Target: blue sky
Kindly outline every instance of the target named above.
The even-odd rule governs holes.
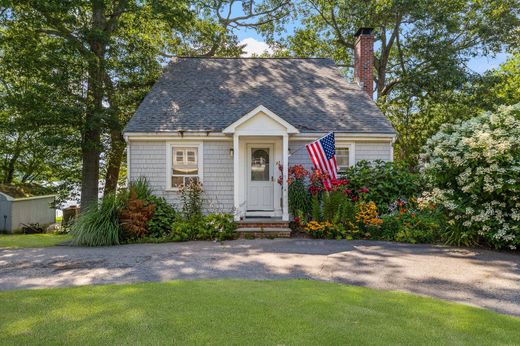
[[[504,53],[500,53],[495,56],[482,56],[471,59],[468,64],[468,68],[477,73],[482,73],[488,70],[496,68],[508,59],[508,54]],[[247,28],[242,28],[236,32],[236,33],[240,41],[247,40],[243,43],[247,43],[246,50],[260,54],[267,48],[262,38],[255,30]],[[289,26],[289,31],[292,32],[295,26],[293,24]]]

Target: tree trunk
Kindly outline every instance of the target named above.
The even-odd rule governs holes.
[[[84,211],[87,207],[98,199],[99,173],[101,145],[101,134],[103,111],[103,98],[104,94],[103,83],[105,72],[104,60],[106,45],[106,39],[99,33],[103,32],[105,21],[104,13],[105,9],[104,2],[100,0],[92,1],[92,31],[87,39],[89,44],[90,51],[95,55],[89,59],[88,68],[87,106],[81,146],[82,152],[81,204],[81,211]]]
[[[110,148],[108,164],[107,169],[105,180],[105,193],[115,192],[117,189],[118,179],[119,181],[120,168],[123,160],[123,156],[125,148],[125,142],[121,130],[117,129],[113,129],[111,132],[111,144]]]

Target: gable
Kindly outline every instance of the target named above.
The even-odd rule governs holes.
[[[271,111],[264,106],[260,105],[224,129],[222,132],[228,134],[234,133],[247,134],[265,134],[263,135],[272,134],[274,135],[279,134],[290,134],[299,133],[299,131],[293,126]]]

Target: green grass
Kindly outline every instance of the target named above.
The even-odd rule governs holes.
[[[214,281],[177,281],[165,283],[148,283],[129,285],[91,286],[63,289],[9,291],[0,293],[0,344],[151,344],[215,344],[316,345],[411,344],[432,344],[507,345],[520,344],[520,319],[470,307],[402,293],[387,292],[323,282],[298,280],[286,281],[241,281],[218,280]]]
[[[0,248],[30,248],[47,247],[54,246],[65,241],[72,239],[70,235],[44,234],[0,234]]]

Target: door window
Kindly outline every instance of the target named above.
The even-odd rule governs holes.
[[[269,181],[270,179],[269,148],[252,148],[251,153],[251,181]]]

